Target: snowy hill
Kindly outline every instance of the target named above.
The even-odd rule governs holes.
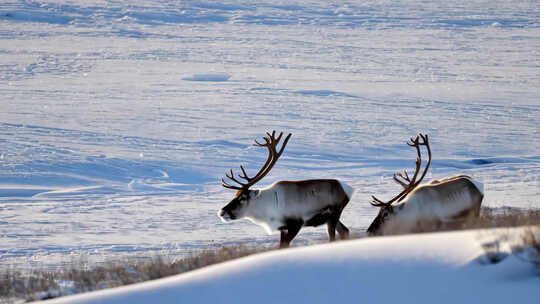
[[[486,263],[485,252],[481,245],[496,239],[502,234],[519,238],[521,229],[510,230],[474,231],[413,235],[393,237],[373,238],[270,252],[212,266],[177,276],[135,285],[53,300],[47,303],[69,303],[73,304],[92,303],[108,304],[117,303],[317,303],[479,303],[535,303],[540,297],[540,269],[512,254],[497,264]]]

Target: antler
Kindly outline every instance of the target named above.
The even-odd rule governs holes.
[[[255,176],[251,177],[248,176],[243,166],[240,166],[241,172],[238,176],[246,181],[246,183],[244,183],[235,178],[232,168],[229,173],[225,173],[227,178],[240,185],[241,186],[232,185],[228,183],[222,178],[222,185],[227,188],[238,190],[246,190],[256,183],[269,173],[283,152],[283,151],[293,133],[289,133],[284,140],[280,150],[277,153],[276,148],[280,141],[283,135],[282,131],[277,138],[275,137],[276,131],[273,131],[271,134],[267,132],[265,138],[264,136],[265,143],[259,143],[256,139],[254,146],[263,147],[267,147],[268,151],[268,156],[266,162]]]
[[[415,147],[417,151],[417,155],[415,172],[412,178],[410,178],[407,172],[399,173],[394,174],[393,179],[404,188],[399,194],[387,202],[384,202],[372,195],[373,202],[371,204],[376,207],[390,206],[394,202],[403,200],[412,190],[418,186],[425,176],[429,168],[431,160],[431,151],[428,139],[428,135],[419,134],[415,139],[411,138],[407,144],[412,147]],[[422,174],[418,180],[416,180],[418,176],[420,170],[421,164],[421,155],[420,146],[426,146],[428,154],[428,159],[426,165]]]

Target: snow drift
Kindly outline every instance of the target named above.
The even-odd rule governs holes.
[[[531,264],[511,255],[497,264],[483,263],[485,252],[481,244],[498,237],[500,230],[441,233],[373,238],[270,252],[212,266],[188,273],[155,281],[54,300],[49,303],[254,303],[403,303],[531,303],[540,297],[540,277]],[[521,230],[515,229],[512,234],[519,235]]]

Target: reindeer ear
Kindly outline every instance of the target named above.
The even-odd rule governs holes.
[[[250,193],[250,198],[255,198],[259,197],[259,196],[261,192],[260,190],[251,190]]]

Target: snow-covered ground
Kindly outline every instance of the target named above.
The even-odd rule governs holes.
[[[509,255],[497,264],[488,264],[482,244],[498,238],[500,232],[490,231],[458,232],[364,239],[346,242],[275,251],[205,268],[181,275],[140,284],[54,300],[50,303],[92,304],[128,303],[330,303],[536,303],[540,295],[540,269],[526,260],[531,256]],[[500,234],[518,240],[520,232],[512,231]]]
[[[54,267],[73,262],[84,263],[117,256],[180,255],[193,250],[223,244],[276,244],[278,236],[266,236],[262,229],[248,222],[221,223],[215,214],[234,194],[219,186],[225,170],[243,163],[253,173],[265,160],[264,150],[251,147],[252,140],[273,129],[294,133],[282,158],[262,185],[281,179],[336,177],[356,188],[342,221],[360,235],[378,210],[369,205],[370,196],[388,197],[399,188],[391,180],[392,172],[413,166],[415,154],[404,142],[419,132],[429,133],[435,160],[428,178],[460,173],[472,174],[486,185],[485,206],[538,207],[540,168],[540,9],[536,1],[281,1],[204,1],[57,1],[3,1],[0,5],[0,267],[23,269]],[[326,239],[324,228],[303,230],[294,244],[308,244]]]

